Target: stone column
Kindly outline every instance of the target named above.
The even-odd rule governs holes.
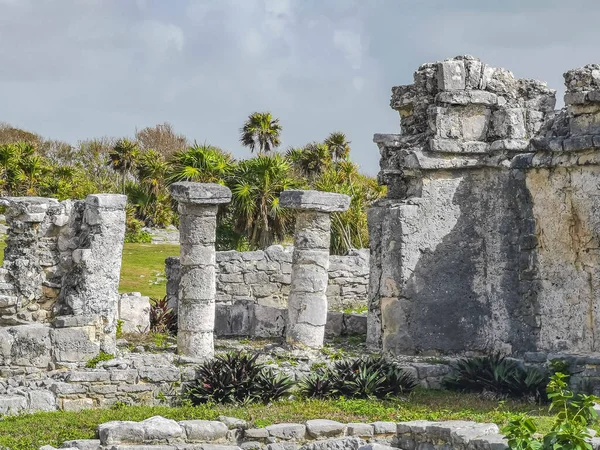
[[[199,358],[213,357],[214,351],[213,340],[215,317],[216,275],[216,257],[215,250],[217,209],[219,204],[231,202],[231,192],[227,187],[217,184],[205,184],[189,182],[171,184],[171,195],[179,202],[180,224],[180,272],[178,318],[178,352],[188,357]]]
[[[328,308],[326,292],[328,284],[329,254],[331,227],[331,213],[348,210],[350,198],[343,194],[315,191],[290,190],[282,192],[280,198],[281,206],[298,210],[295,229],[290,294],[288,298],[288,320],[286,332],[287,343],[293,346],[315,348],[323,347]]]

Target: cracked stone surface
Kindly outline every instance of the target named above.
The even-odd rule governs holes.
[[[565,107],[555,111],[555,91],[541,81],[516,78],[510,71],[488,65],[471,56],[461,56],[423,65],[414,73],[414,84],[392,87],[391,107],[400,114],[402,134],[374,135],[381,154],[379,181],[388,186],[387,197],[377,202],[369,213],[371,256],[368,341],[372,347],[396,354],[448,354],[497,351],[518,355],[527,352],[568,352],[590,354],[600,350],[600,315],[596,312],[600,278],[594,268],[600,264],[598,246],[600,225],[598,187],[600,180],[600,66],[594,63],[565,73]]]
[[[178,351],[183,355],[194,358],[211,358],[214,354],[214,337],[216,280],[216,257],[215,250],[216,228],[216,219],[218,204],[227,203],[231,198],[231,193],[228,188],[217,184],[208,184],[185,182],[172,184],[170,188],[173,196],[179,203],[180,221],[180,274],[178,296]]]

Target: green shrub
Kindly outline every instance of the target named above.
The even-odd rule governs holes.
[[[593,448],[589,441],[591,437],[588,427],[596,421],[598,416],[594,408],[594,403],[600,399],[591,395],[575,394],[567,389],[567,375],[557,372],[552,376],[547,388],[547,396],[551,401],[550,412],[556,412],[556,419],[549,432],[544,435],[539,435],[537,425],[532,418],[526,415],[519,415],[512,418],[502,430],[508,441],[511,450],[592,450]]]
[[[185,394],[194,405],[209,403],[222,403],[245,404],[260,401],[267,403],[285,396],[293,386],[293,382],[289,377],[278,374],[257,361],[258,354],[251,355],[244,352],[233,352],[218,356],[211,360],[204,362],[197,371],[198,377]]]
[[[328,369],[320,369],[302,379],[300,383],[300,391],[304,396],[317,398],[338,397],[342,396],[346,398],[385,398],[409,393],[416,387],[417,382],[411,374],[405,371],[396,363],[381,356],[361,358],[349,360],[337,361]]]
[[[126,209],[126,222],[125,243],[151,243],[152,239],[151,235],[147,231],[142,229],[144,225],[144,223],[135,217],[135,209],[132,205],[128,205]]]
[[[445,378],[443,383],[446,388],[453,390],[473,392],[482,392],[487,391],[495,393],[503,397],[528,398],[538,401],[545,400],[545,388],[548,382],[548,376],[535,368],[522,366],[517,362],[501,355],[496,354],[491,356],[475,357],[468,359],[462,359],[453,364],[451,373]]]
[[[141,230],[137,232],[126,231],[124,243],[152,243],[152,236],[147,230]]]
[[[86,368],[95,368],[99,362],[111,360],[115,358],[114,354],[109,354],[102,351],[98,354],[98,355],[89,360],[86,364]]]

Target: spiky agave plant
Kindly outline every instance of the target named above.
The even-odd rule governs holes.
[[[541,400],[545,398],[545,388],[548,381],[548,375],[534,368],[522,366],[516,361],[497,353],[496,354],[459,360],[453,364],[451,373],[444,379],[443,383],[446,388],[459,391],[478,392],[488,391],[503,397],[523,397]]]
[[[257,361],[258,354],[250,354],[238,351],[220,355],[202,364],[197,371],[198,377],[187,390],[187,397],[196,405],[206,403],[222,403],[245,404],[260,401],[266,403],[278,399],[287,394],[294,384],[289,377],[276,374]]]
[[[332,375],[329,371],[321,369],[302,378],[299,383],[299,391],[305,398],[312,398],[323,399],[336,396],[338,393]]]

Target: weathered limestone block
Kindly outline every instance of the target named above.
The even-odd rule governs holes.
[[[0,395],[0,414],[5,415],[14,415],[19,413],[26,409],[27,405],[27,399],[25,396],[15,395]]]
[[[154,416],[141,422],[144,432],[144,440],[151,442],[166,442],[179,439],[185,436],[184,431],[180,424],[173,420],[164,418],[160,416]]]
[[[227,435],[228,429],[227,425],[219,421],[199,420],[187,420],[179,422],[179,424],[185,432],[187,441],[195,442],[223,440]]]
[[[217,208],[219,204],[228,203],[231,199],[231,191],[222,185],[184,182],[171,185],[171,194],[179,204],[181,253],[180,257],[181,271],[179,286],[178,323],[178,351],[185,356],[194,357],[212,357],[214,350],[213,338],[215,318],[216,274],[215,240]]]
[[[369,424],[359,423],[347,423],[347,434],[350,436],[366,437],[368,438],[374,436],[374,426]]]
[[[301,440],[305,438],[306,432],[306,426],[303,424],[286,423],[284,424],[278,424],[272,425],[265,427],[268,432],[270,436],[284,440]]]
[[[64,283],[59,300],[65,303],[74,315],[98,315],[104,319],[104,335],[101,348],[108,353],[115,353],[115,335],[119,296],[118,292],[125,228],[125,212],[126,196],[113,194],[92,194],[87,197],[84,207],[78,248],[73,251],[73,266],[63,278]]]
[[[461,60],[451,60],[449,61],[444,61],[438,64],[438,88],[441,90],[458,90],[465,89],[466,85],[466,72],[464,62]]]
[[[24,325],[7,328],[7,332],[12,336],[12,343],[10,353],[10,364],[17,366],[29,366],[42,368],[46,368],[52,360],[52,346],[50,336],[51,329],[47,326],[39,324],[34,324],[30,325]]]
[[[554,111],[555,92],[542,82],[515,78],[508,70],[490,67],[466,55],[434,64],[425,64],[416,71],[413,85],[392,88],[392,108],[400,111],[402,135],[374,135],[381,154],[379,181],[388,185],[388,197],[377,202],[369,213],[371,260],[369,294],[368,345],[394,353],[461,353],[466,351],[515,353],[547,351],[594,353],[599,348],[595,337],[599,324],[593,307],[600,280],[594,268],[600,264],[600,254],[595,250],[598,230],[596,187],[600,177],[600,65],[589,65],[566,73],[565,109]]]
[[[99,354],[101,343],[97,336],[97,326],[81,326],[83,327],[57,328],[50,330],[54,359],[57,362],[69,363],[76,362],[85,362]]]
[[[144,443],[145,437],[144,427],[141,422],[125,421],[112,421],[98,426],[98,435],[101,445],[114,445],[123,443],[134,444],[139,444]]]
[[[306,431],[308,432],[309,436],[315,439],[324,438],[343,436],[346,430],[346,425],[336,421],[324,419],[316,419],[314,420],[308,420],[306,423]]]
[[[294,250],[292,266],[291,289],[288,301],[288,322],[286,330],[286,339],[289,344],[317,348],[321,347],[323,343],[328,309],[326,292],[328,283],[330,231],[331,224],[330,213],[344,211],[349,208],[350,198],[342,194],[326,193],[315,191],[283,191],[280,197],[281,206],[298,210],[294,240]]]
[[[122,327],[122,331],[126,333],[143,332],[148,332],[150,329],[150,311],[151,307],[150,302],[150,298],[146,296],[143,296],[139,293],[136,292],[132,293],[121,294],[119,298],[119,320],[123,321]]]

